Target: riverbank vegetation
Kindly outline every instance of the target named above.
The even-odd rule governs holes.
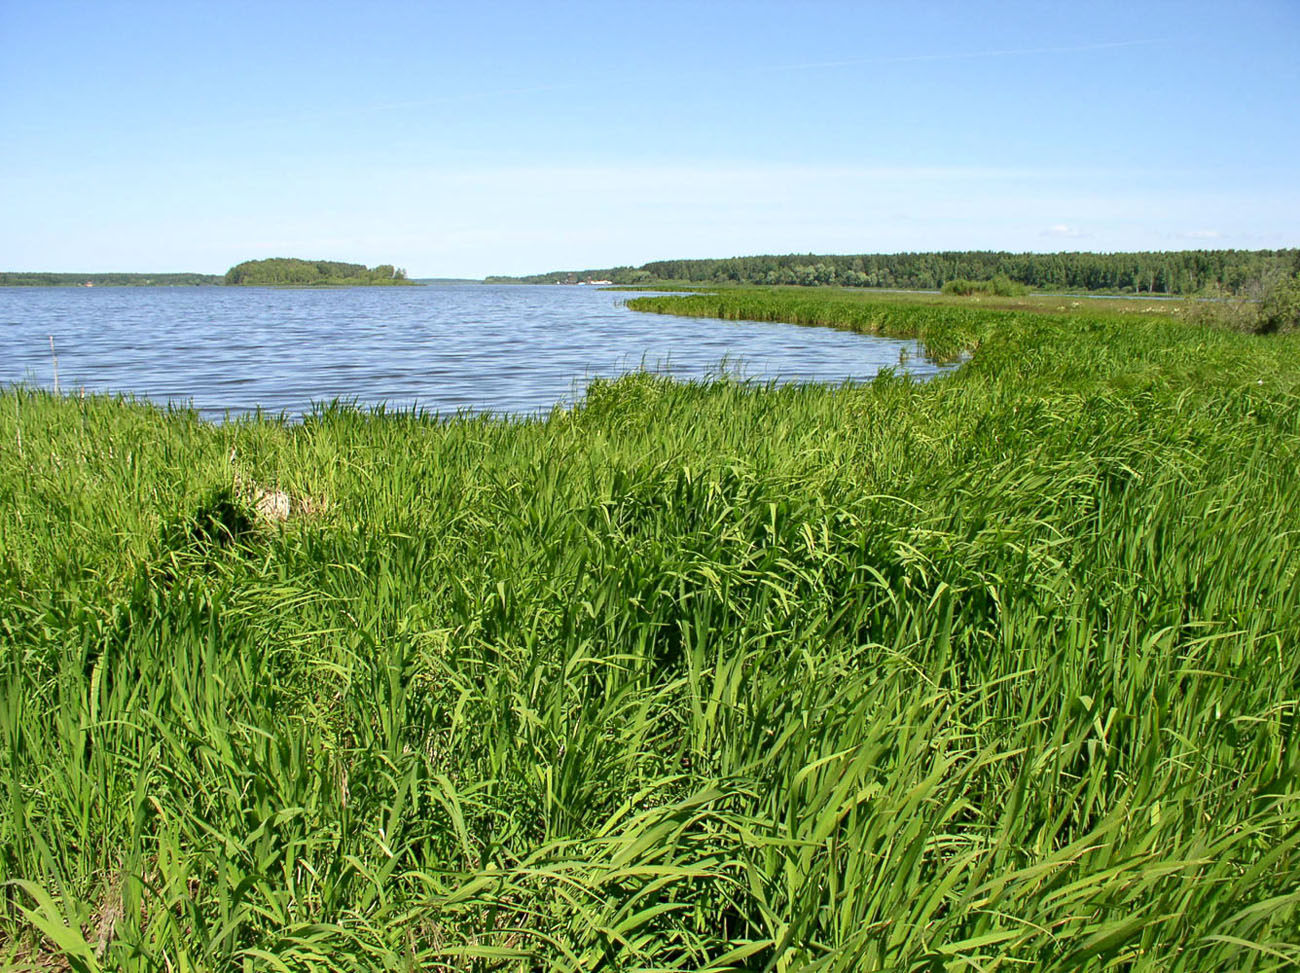
[[[1031,289],[1050,292],[1083,292],[1176,295],[1198,294],[1215,296],[1245,294],[1255,285],[1300,271],[1300,250],[1294,249],[1250,251],[1208,250],[1114,253],[1063,252],[1053,253],[1018,253],[983,251],[846,255],[789,254],[715,259],[654,261],[640,266],[581,271],[560,271],[519,278],[489,277],[487,282],[564,283],[605,280],[621,285],[647,285],[672,282],[717,285],[785,285],[938,290],[951,280],[990,281],[1000,276]]]
[[[405,270],[386,264],[368,268],[361,264],[332,261],[312,261],[295,258],[270,258],[243,262],[232,267],[225,274],[224,283],[231,285],[331,286],[409,284]]]
[[[1300,962],[1300,478],[1300,334],[1253,335],[1154,314],[998,310],[969,303],[874,302],[859,294],[731,291],[654,299],[656,311],[821,324],[920,338],[935,356],[969,359],[953,374],[923,385],[891,373],[863,386],[769,388],[635,376],[593,383],[581,406],[524,422],[321,408],[296,425],[256,417],[218,426],[142,404],[8,389],[0,407],[0,965],[99,969],[486,970],[1285,970]]]
[[[1132,298],[1120,299],[1081,296],[1077,299],[1023,293],[1014,285],[966,286],[972,282],[961,282],[939,294],[906,292],[883,294],[831,287],[812,292],[797,287],[700,289],[692,287],[682,295],[635,297],[626,302],[636,310],[747,321],[776,321],[844,328],[865,333],[895,333],[918,334],[922,321],[944,320],[949,327],[972,316],[982,320],[981,310],[1012,311],[1038,315],[1071,315],[1100,320],[1130,319],[1134,315],[1183,321],[1203,329],[1269,334],[1300,330],[1300,275],[1278,279],[1254,299],[1230,298],[1212,300],[1158,301]],[[946,349],[952,342],[930,335]]]

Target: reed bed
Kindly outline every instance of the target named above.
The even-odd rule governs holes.
[[[1150,317],[1020,314],[739,292],[657,300],[656,309],[919,335],[936,355],[976,354],[952,375],[923,385],[893,373],[861,386],[753,387],[730,381],[681,384],[642,374],[593,385],[582,405],[524,422],[321,407],[298,424],[258,417],[218,426],[146,404],[8,388],[0,407],[0,966],[85,970],[1283,970],[1300,963],[1297,707],[1300,703],[1300,338],[1226,333]],[[254,500],[272,489],[292,499],[287,520],[263,517]]]

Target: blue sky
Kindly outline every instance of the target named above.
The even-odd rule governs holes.
[[[245,258],[285,255],[395,263],[416,276],[469,276],[642,263],[652,259],[785,252],[881,252],[946,249],[1095,250],[1300,246],[1300,1],[1062,3],[670,2],[642,3],[73,3],[0,1],[0,270],[221,270]]]

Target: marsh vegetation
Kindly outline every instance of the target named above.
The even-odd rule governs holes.
[[[1272,970],[1300,962],[1298,678],[1300,674],[1300,335],[1250,335],[1155,314],[1041,313],[815,294],[740,292],[645,299],[654,311],[821,324],[920,338],[937,357],[974,356],[952,375],[926,384],[888,373],[864,385],[767,387],[634,376],[592,383],[582,404],[531,420],[449,419],[323,406],[297,424],[253,418],[214,426],[189,413],[97,397],[72,400],[17,386],[0,395],[0,933],[4,963],[81,969],[1052,970]],[[270,491],[285,495],[284,519],[257,508]]]

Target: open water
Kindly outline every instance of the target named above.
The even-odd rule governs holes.
[[[885,367],[928,378],[944,368],[925,359],[917,343],[813,327],[668,316],[629,311],[622,302],[633,294],[581,286],[468,285],[327,289],[228,288],[0,288],[0,386],[21,381],[48,388],[53,385],[52,335],[62,391],[127,393],[160,403],[192,406],[210,420],[260,409],[294,418],[331,399],[450,413],[467,410],[527,416],[579,400],[588,381],[641,369],[688,379],[733,375],[760,382],[838,382],[870,379]]]

